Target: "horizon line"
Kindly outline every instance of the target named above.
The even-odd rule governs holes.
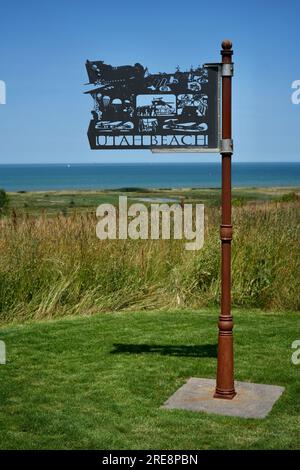
[[[73,162],[69,161],[63,162],[28,162],[20,163],[22,162],[4,163],[0,163],[0,166],[29,165],[82,165],[92,165],[115,164],[143,164],[147,165],[158,164],[204,164],[211,163],[218,164],[221,162],[211,160],[213,161],[174,161],[170,162],[164,161],[158,161],[124,162],[105,162]],[[232,164],[246,164],[250,163],[259,164],[272,164],[281,163],[286,164],[293,163],[300,164],[300,160],[298,161],[262,161],[252,161],[254,160],[246,161],[236,161],[232,160]]]

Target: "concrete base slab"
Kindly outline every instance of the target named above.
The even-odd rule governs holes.
[[[237,394],[232,400],[213,398],[216,383],[214,379],[198,378],[190,378],[187,382],[172,395],[164,404],[161,408],[174,409],[181,409],[202,412],[212,413],[221,415],[248,418],[265,418],[270,411],[275,403],[284,391],[284,387],[235,381],[235,387]]]

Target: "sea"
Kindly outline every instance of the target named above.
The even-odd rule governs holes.
[[[0,165],[0,188],[10,191],[30,191],[108,189],[135,188],[217,188],[221,186],[221,162],[202,163],[126,163],[68,164],[12,164]],[[232,165],[232,179],[233,187],[300,187],[300,162],[292,163],[234,163]]]

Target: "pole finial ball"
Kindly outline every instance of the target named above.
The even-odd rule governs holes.
[[[232,42],[229,40],[224,40],[222,43],[222,49],[225,50],[231,50],[232,48]]]

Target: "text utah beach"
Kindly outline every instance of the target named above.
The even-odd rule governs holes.
[[[153,146],[153,147],[158,146],[180,146],[184,147],[189,146],[203,146],[203,147],[208,145],[208,135],[191,135],[187,134],[187,135],[125,135],[116,136],[118,135],[104,136],[96,136],[96,146],[106,146],[110,147],[117,146],[132,147],[137,145],[146,147]]]

